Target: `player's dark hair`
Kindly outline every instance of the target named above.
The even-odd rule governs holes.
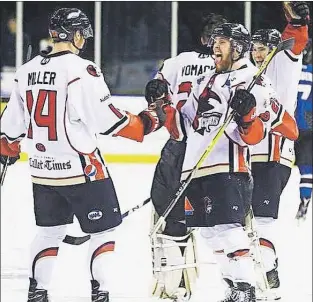
[[[212,32],[214,28],[215,27],[221,24],[229,22],[221,15],[216,14],[212,13],[211,13],[207,15],[202,17],[201,26],[200,38],[202,37],[208,39],[211,37]]]

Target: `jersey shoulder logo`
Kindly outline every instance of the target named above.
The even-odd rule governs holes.
[[[100,77],[101,73],[101,70],[96,66],[90,64],[90,65],[87,66],[87,72],[91,75],[95,77]]]

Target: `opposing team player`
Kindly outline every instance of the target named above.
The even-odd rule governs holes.
[[[96,139],[98,134],[120,136],[139,141],[143,141],[143,136],[163,125],[167,118],[161,107],[155,106],[153,110],[145,110],[137,116],[119,110],[112,105],[110,92],[104,80],[102,72],[93,62],[82,59],[77,55],[86,47],[87,39],[93,37],[93,30],[87,17],[80,9],[70,8],[63,8],[56,11],[51,17],[49,31],[54,43],[52,51],[46,56],[37,56],[17,70],[15,78],[15,85],[8,104],[1,118],[1,163],[15,164],[20,152],[19,144],[22,139],[26,140],[33,185],[34,208],[38,232],[31,246],[30,284],[27,302],[49,302],[48,292],[52,271],[61,242],[65,235],[66,225],[73,222],[73,214],[76,215],[83,231],[91,235],[88,258],[90,265],[91,291],[91,301],[108,302],[111,277],[114,271],[112,260],[115,243],[115,228],[122,222],[119,205],[112,180],[98,148]]]
[[[295,218],[304,220],[306,218],[308,207],[312,198],[312,176],[313,172],[312,153],[313,155],[312,146],[312,114],[313,110],[312,101],[312,76],[313,78],[312,69],[312,39],[310,39],[305,49],[303,59],[303,66],[300,80],[298,88],[298,99],[296,113],[296,118],[299,129],[299,137],[295,144],[296,165],[298,166],[301,175],[300,188],[300,196],[301,200],[298,211]]]
[[[215,147],[205,160],[196,173],[185,193],[185,202],[189,211],[186,214],[187,226],[196,227],[202,227],[201,234],[214,250],[224,255],[223,275],[229,277],[229,281],[233,285],[229,294],[222,302],[255,302],[255,276],[253,259],[250,254],[250,243],[247,235],[243,227],[245,223],[245,216],[251,204],[252,190],[252,180],[249,170],[249,146],[259,143],[263,138],[266,131],[273,131],[278,132],[290,139],[296,139],[298,134],[295,121],[274,98],[276,93],[271,87],[270,81],[265,77],[259,80],[250,93],[246,89],[257,72],[257,68],[245,57],[250,48],[250,34],[242,24],[225,23],[214,29],[210,41],[215,57],[216,72],[211,76],[206,76],[192,92],[190,96],[193,106],[188,106],[188,114],[194,117],[192,124],[193,131],[189,131],[187,141],[182,177],[186,177],[194,166],[229,114],[235,109],[236,116],[216,143]],[[280,112],[274,112],[277,106]]]
[[[180,184],[181,170],[186,148],[186,138],[194,116],[190,116],[188,112],[189,105],[186,101],[190,95],[192,88],[198,85],[197,80],[208,73],[212,73],[215,68],[214,63],[207,45],[213,27],[226,21],[221,15],[209,14],[200,21],[200,31],[197,36],[197,43],[194,51],[184,52],[173,58],[165,60],[155,79],[147,83],[145,97],[149,103],[166,99],[170,96],[177,110],[171,127],[170,136],[161,153],[161,157],[156,167],[151,192],[151,197],[157,216],[162,215]],[[195,272],[194,268],[187,269],[183,266],[187,261],[189,266],[195,263],[193,248],[194,240],[192,233],[187,231],[185,222],[184,205],[183,201],[176,205],[166,220],[166,224],[161,233],[157,235],[157,242],[152,243],[154,261],[155,283],[153,294],[160,297],[172,297],[185,294],[185,287],[190,294],[190,283],[194,282]],[[161,268],[161,259],[164,272],[155,272]],[[181,269],[177,269],[176,265],[180,265]],[[171,247],[165,248],[166,244]],[[173,270],[168,270],[170,266]]]
[[[275,246],[275,221],[278,216],[279,203],[281,194],[289,179],[294,159],[294,142],[283,137],[279,134],[273,133],[267,133],[264,139],[258,144],[252,148],[252,173],[254,181],[254,186],[252,202],[254,215],[258,225],[258,229],[263,260],[270,288],[273,288],[270,294],[278,296],[277,288],[280,284],[277,268],[278,263]],[[261,29],[256,31],[252,37],[252,56],[254,61],[257,66],[261,65],[267,55],[282,39],[285,40],[291,38],[295,38],[295,43],[292,49],[283,51],[278,53],[268,67],[265,74],[271,81],[274,89],[277,93],[277,97],[289,114],[293,116],[296,107],[297,97],[297,88],[300,77],[302,64],[302,52],[308,39],[308,28],[307,23],[309,15],[309,10],[307,4],[303,2],[294,2],[284,6],[286,16],[288,23],[282,35],[275,29]],[[278,106],[276,109],[278,114]]]

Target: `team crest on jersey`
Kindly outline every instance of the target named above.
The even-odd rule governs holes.
[[[222,114],[218,112],[214,112],[208,113],[210,112],[204,112],[198,120],[198,127],[196,130],[199,134],[204,135],[204,132],[211,132],[211,128],[209,127],[214,127],[218,125],[222,116]]]
[[[86,166],[84,170],[85,175],[89,177],[92,177],[96,175],[97,173],[97,169],[94,165],[90,164]]]
[[[92,65],[88,65],[87,68],[87,72],[91,75],[95,77],[100,77],[101,74],[101,70],[96,66]]]
[[[189,197],[185,197],[185,215],[188,216],[192,216],[194,213],[194,209],[191,204],[188,198]]]

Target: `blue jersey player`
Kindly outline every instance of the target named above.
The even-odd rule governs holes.
[[[296,111],[296,118],[299,130],[299,137],[295,144],[296,164],[298,167],[301,175],[300,188],[300,196],[301,200],[298,211],[296,215],[296,219],[305,219],[308,207],[312,197],[312,176],[313,172],[312,153],[312,135],[313,137],[312,128],[312,41],[310,38],[304,53],[302,74],[299,82],[298,93],[298,99]]]

